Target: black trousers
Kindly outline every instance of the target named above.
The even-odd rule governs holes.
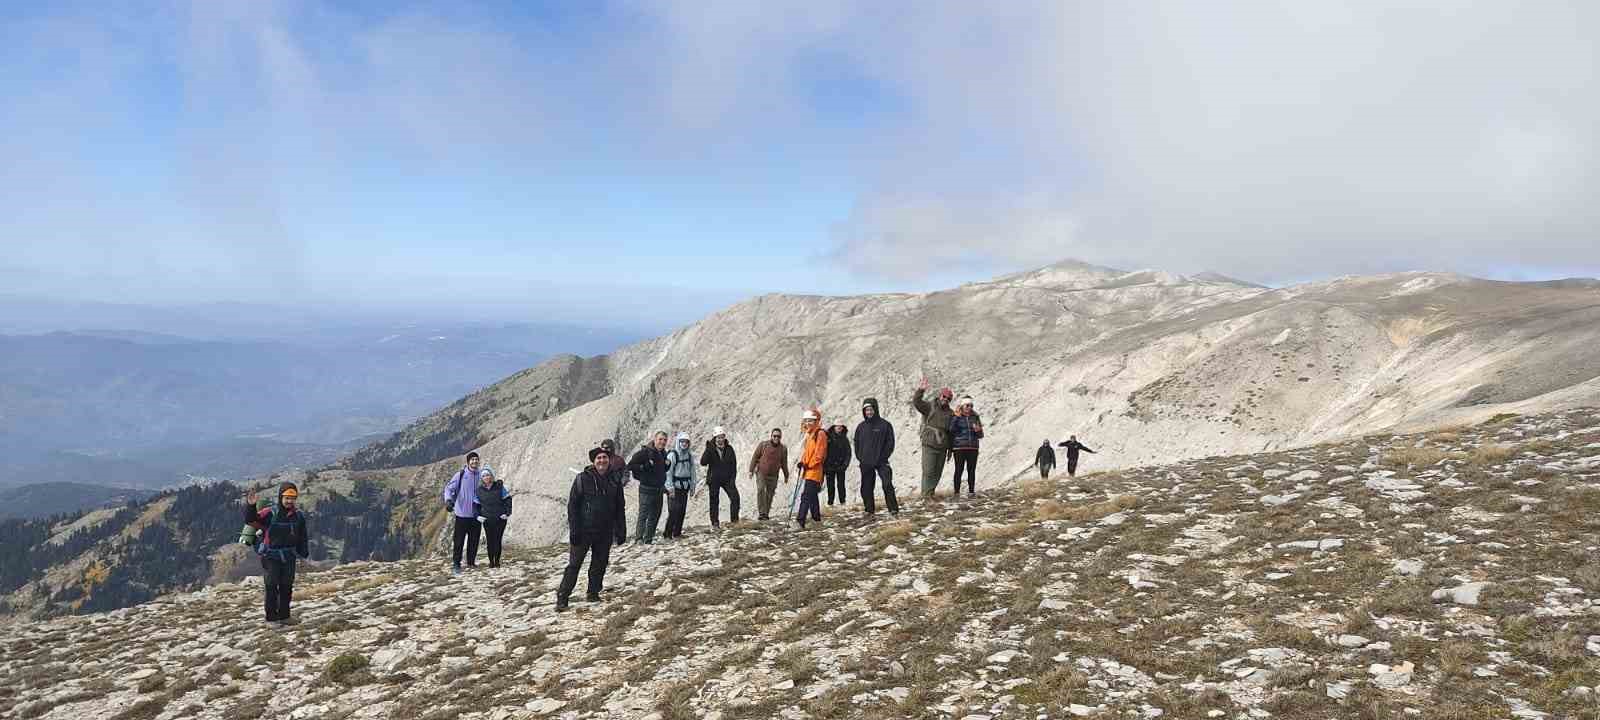
[[[738,522],[741,501],[735,478],[723,480],[708,481],[708,488],[710,492],[710,521],[714,528],[720,525],[719,519],[720,511],[719,505],[721,493],[726,492],[729,498],[730,522]]]
[[[456,515],[453,533],[453,566],[461,568],[463,556],[463,544],[465,544],[467,566],[475,568],[480,539],[481,527],[475,517],[463,518]]]
[[[1045,465],[1039,467],[1041,479],[1048,479],[1053,466]]]
[[[490,567],[499,567],[501,563],[503,535],[508,521],[497,518],[489,518],[483,525],[487,553]]]
[[[664,493],[640,486],[638,493],[639,510],[637,515],[635,541],[644,544],[653,544],[659,523],[664,497]]]
[[[263,570],[265,618],[268,621],[287,620],[290,616],[290,606],[296,569],[296,559],[292,556],[282,560],[269,555],[260,557]]]
[[[954,459],[954,476],[955,496],[960,494],[961,484],[964,468],[967,479],[968,495],[973,494],[975,490],[976,467],[979,451],[975,449],[963,449],[953,451]]]
[[[833,506],[836,495],[839,504],[844,504],[846,500],[845,468],[835,470],[824,470],[824,476],[827,488],[828,498],[828,504]]]
[[[592,553],[589,563],[587,579],[587,594],[591,596],[599,595],[603,588],[603,578],[608,567],[613,541],[612,535],[604,533],[588,533],[577,536],[578,542],[569,543],[569,560],[558,588],[557,597],[559,603],[566,603],[576,586],[578,575],[586,556]]]
[[[1079,458],[1073,455],[1069,455],[1067,462],[1067,470],[1070,477],[1075,477],[1076,470]]]
[[[821,484],[802,480],[803,486],[797,518],[800,525],[804,527],[809,513],[811,518],[818,521],[822,521],[819,496],[821,489]]]
[[[668,500],[668,517],[665,530],[665,538],[682,537],[689,493],[685,490],[674,490]]]
[[[898,514],[898,503],[895,489],[893,483],[893,472],[891,466],[886,464],[873,467],[861,466],[861,494],[866,512],[874,515],[876,511],[874,486],[877,480],[881,479],[885,503],[889,513]]]

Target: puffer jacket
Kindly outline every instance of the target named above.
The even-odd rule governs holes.
[[[950,428],[951,442],[951,450],[979,450],[980,442],[984,435],[981,419],[976,413],[957,414],[952,417]]]
[[[847,429],[842,426],[836,426],[828,431],[827,438],[828,442],[826,459],[824,465],[825,470],[829,472],[841,472],[849,468],[852,457],[852,452]]]
[[[603,476],[591,465],[575,476],[569,495],[567,511],[569,527],[569,542],[576,544],[583,542],[585,536],[610,534],[616,543],[625,542],[625,509],[622,490],[611,477]]]
[[[498,519],[502,516],[509,516],[513,511],[512,495],[502,482],[497,479],[489,486],[480,485],[477,490],[477,495],[475,507],[478,516],[493,520]]]

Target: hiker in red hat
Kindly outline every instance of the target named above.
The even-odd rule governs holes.
[[[950,429],[953,413],[950,405],[954,393],[948,388],[940,389],[935,400],[930,402],[924,398],[930,384],[924,377],[913,394],[912,405],[923,418],[920,431],[922,466],[921,492],[924,499],[932,499],[940,482],[947,457],[951,450],[951,436]]]

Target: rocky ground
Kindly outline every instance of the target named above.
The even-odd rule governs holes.
[[[354,564],[302,576],[295,606],[300,623],[283,631],[262,625],[257,578],[110,613],[0,629],[0,711],[17,718],[661,718],[997,718],[1110,717],[1477,718],[1600,717],[1600,412],[1498,418],[1484,425],[1419,435],[1375,437],[1272,454],[1218,458],[988,490],[973,500],[910,501],[901,518],[870,521],[851,508],[804,532],[776,522],[711,533],[702,528],[678,543],[618,550],[604,601],[556,615],[552,595],[565,557],[560,547],[514,553],[504,568],[450,577],[438,561]]]

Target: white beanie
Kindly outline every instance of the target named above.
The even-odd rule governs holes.
[[[713,428],[712,435],[713,437],[722,436],[726,434],[722,426],[716,426]]]

